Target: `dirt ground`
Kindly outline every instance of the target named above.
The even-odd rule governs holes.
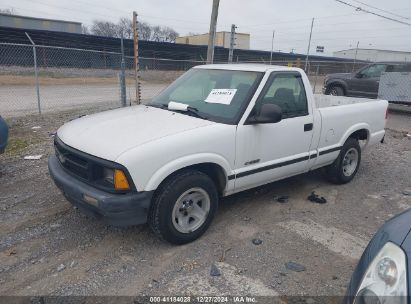
[[[82,113],[67,111],[56,114],[38,115],[7,119],[11,129],[10,145],[6,154],[0,156],[0,295],[188,295],[321,295],[334,296],[343,295],[354,267],[368,241],[384,221],[411,206],[411,197],[403,194],[403,190],[411,188],[411,141],[405,134],[411,131],[411,116],[399,114],[390,115],[385,143],[364,152],[361,166],[355,179],[347,185],[337,186],[328,183],[318,171],[267,185],[223,199],[215,219],[210,228],[202,238],[188,245],[173,246],[157,239],[146,226],[119,228],[108,226],[84,215],[68,203],[50,179],[47,168],[47,156],[53,152],[51,135],[60,125]],[[312,190],[328,199],[325,205],[313,204],[306,199]],[[303,271],[295,272],[284,267],[289,261],[304,265]],[[23,160],[24,155],[43,154],[40,160]],[[210,269],[213,264],[219,269],[221,276],[210,276]],[[290,196],[283,204],[277,201],[278,196]],[[259,239],[263,242],[256,246],[252,239]],[[97,109],[87,109],[83,113],[90,113]]]

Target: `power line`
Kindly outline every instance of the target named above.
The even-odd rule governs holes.
[[[291,31],[287,29],[279,29],[281,30],[277,30],[279,36],[284,36],[291,37],[289,36],[295,37],[304,36],[307,34],[300,30],[297,32],[295,31]],[[352,35],[350,31],[346,29],[333,29],[335,30],[318,31],[314,32],[316,37],[323,36],[322,34],[332,34],[339,33]],[[390,32],[399,30],[403,30],[405,28],[398,27],[394,27],[392,28],[385,28],[379,29],[379,32],[385,32],[390,31]],[[361,32],[369,32],[373,31],[373,30],[369,28],[363,29],[365,28],[359,28],[355,30],[356,33]],[[252,37],[269,37],[269,35],[261,34],[263,35],[253,34]],[[269,32],[269,30],[265,30],[262,32]],[[261,32],[263,31],[258,31]]]
[[[364,35],[358,36],[352,35],[344,37],[339,36],[337,37],[319,37],[311,40],[316,41],[322,41],[348,39],[369,38],[385,38],[389,37],[391,38],[410,37],[411,35],[411,34],[403,34],[399,35],[384,35],[370,36]],[[283,42],[297,42],[306,41],[306,39],[279,39],[276,41]],[[271,40],[267,35],[266,39],[255,39],[253,40],[266,41],[271,41]],[[260,35],[259,35],[256,37],[265,37]]]
[[[382,9],[379,8],[363,2],[361,1],[355,0],[351,0],[353,1],[361,4],[366,6],[377,10],[383,12],[387,13],[394,16],[409,20],[411,20],[411,18],[410,17],[406,17],[395,13],[393,13],[389,11]]]
[[[400,20],[389,17],[373,12],[354,5],[341,0],[333,0],[340,3],[354,8],[358,11],[360,11],[368,13],[382,18],[406,25],[411,26],[411,24]]]
[[[358,20],[357,21],[345,22],[336,22],[330,23],[318,22],[320,28],[328,27],[332,27],[340,25],[365,24],[370,25],[370,21]],[[282,27],[275,26],[277,27],[275,27],[278,31],[281,36],[284,32],[297,31],[302,32],[299,30],[305,29],[307,28],[306,24],[305,26]],[[258,29],[259,33],[263,32],[272,33],[272,29],[261,29],[262,28]],[[240,25],[239,28],[243,30],[250,31],[256,31]],[[389,22],[389,20],[381,20],[384,22]],[[387,30],[386,28],[382,28],[381,30]],[[345,31],[349,32],[350,31],[346,29],[343,31]],[[396,29],[400,29],[402,28],[394,28]],[[403,29],[406,29],[405,26]],[[316,31],[316,33],[320,33],[318,32]]]

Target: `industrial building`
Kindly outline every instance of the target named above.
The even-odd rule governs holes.
[[[68,21],[49,19],[39,18],[24,16],[17,15],[5,14],[0,13],[0,27],[4,27],[24,29],[41,30],[53,31],[62,32],[82,34],[82,23],[78,22]]]
[[[178,37],[175,42],[181,44],[200,45],[208,45],[208,39],[209,35],[208,33],[202,34]],[[246,33],[235,33],[235,49],[250,49],[250,34]],[[230,46],[230,40],[231,32],[222,31],[216,33],[215,41],[215,45],[227,48],[231,47]]]
[[[369,61],[376,62],[380,62],[384,61],[389,62],[411,62],[411,52],[399,51],[390,50],[370,49],[366,49],[358,48],[360,49],[353,48],[355,49],[350,49],[338,51],[333,53],[334,57],[348,59],[353,59]]]

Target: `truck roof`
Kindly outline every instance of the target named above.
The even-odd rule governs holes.
[[[299,68],[290,67],[264,64],[258,64],[252,63],[254,64],[215,64],[199,65],[194,67],[194,68],[199,69],[217,69],[228,70],[249,71],[257,72],[276,71],[297,71],[301,72],[302,70]]]

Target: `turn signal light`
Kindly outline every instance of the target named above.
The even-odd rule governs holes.
[[[118,169],[115,169],[114,172],[114,185],[116,190],[126,190],[130,189],[130,187],[127,179],[123,171]]]

